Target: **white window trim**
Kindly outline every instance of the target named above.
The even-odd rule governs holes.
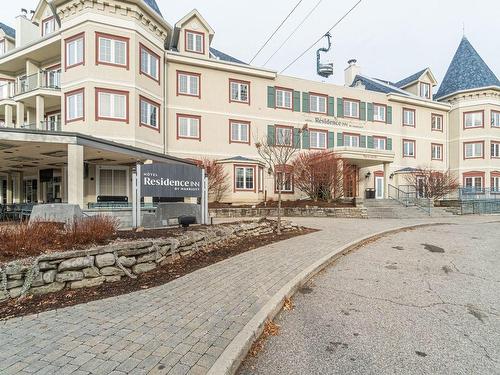
[[[256,167],[252,166],[236,165],[234,168],[234,186],[236,191],[254,191],[256,187],[255,174]],[[242,188],[237,186],[238,182],[237,181],[238,174],[237,171],[238,169],[242,169],[244,170],[243,183],[244,187]],[[247,174],[248,170],[252,170],[252,186],[251,188],[247,187]]]
[[[403,157],[414,158],[415,158],[416,152],[416,142],[413,140],[404,140],[403,143]],[[411,144],[412,146],[412,153],[406,153],[406,144]],[[408,146],[408,151],[410,151],[410,149]]]
[[[482,111],[473,111],[475,112],[470,112],[464,113],[463,122],[464,120],[464,125],[463,125],[465,129],[477,128],[481,128],[484,127],[484,112]],[[471,125],[467,125],[467,117],[471,115]],[[476,125],[477,116],[478,118],[479,116],[480,124],[481,125]]]
[[[491,141],[490,147],[491,157],[492,158],[500,158],[500,142],[495,141]],[[496,155],[494,154],[493,150],[496,150]]]
[[[387,139],[382,137],[373,137],[373,139],[374,149],[379,150],[386,150],[387,146]],[[384,148],[379,147],[380,143],[383,143]]]
[[[386,110],[387,110],[386,106],[377,104],[373,104],[373,120],[375,121],[382,122],[386,122]],[[382,117],[378,116],[382,113],[383,115]],[[380,109],[382,109],[382,111],[381,113]]]
[[[419,85],[419,96],[423,98],[430,99],[431,95],[431,87],[430,83],[420,82]],[[423,92],[424,91],[423,89],[424,87],[429,89],[428,90],[427,93]]]
[[[356,118],[359,119],[360,117],[360,102],[352,100],[346,99],[344,99],[343,104],[343,112],[344,117],[352,118]],[[353,110],[356,109],[356,111]]]
[[[156,104],[154,104],[147,100],[141,97],[140,100],[140,108],[139,112],[140,122],[141,125],[148,126],[155,129],[159,129],[160,115],[160,106]],[[143,114],[142,109],[143,111],[143,107],[142,104],[144,103],[146,104],[147,116],[147,122],[143,122],[142,116]],[[151,124],[151,119],[152,109],[155,108],[156,110],[156,125]]]
[[[123,120],[123,121],[127,120],[128,108],[128,96],[125,94],[108,92],[106,91],[97,91],[98,98],[97,102],[98,104],[98,108],[97,110],[98,118],[102,119],[119,120]],[[101,95],[109,95],[110,99],[109,107],[110,109],[110,115],[103,115],[101,112]],[[123,97],[124,101],[124,112],[123,117],[118,116],[116,112],[115,103],[115,97]]]
[[[192,52],[202,54],[204,53],[205,46],[203,45],[204,43],[204,34],[186,30],[185,50],[188,52]],[[189,47],[189,39],[191,35],[193,39],[193,47],[191,50]],[[197,47],[196,38],[200,36],[200,50],[197,50],[196,45]]]
[[[286,182],[286,176],[289,175],[290,187],[289,189],[286,189],[284,185],[283,188],[282,186],[281,193],[293,193],[294,191],[294,185],[293,174],[292,172],[280,171],[278,172],[276,172],[275,183],[275,191],[278,192],[278,179],[279,175],[283,175],[285,178],[284,182],[285,180]]]
[[[234,80],[230,80],[230,102],[250,103],[250,84],[246,82],[241,82]],[[246,94],[247,96],[246,100],[242,99],[242,87],[243,87],[246,86]],[[237,92],[236,99],[233,95],[233,85],[237,85]]]
[[[476,183],[476,179],[480,179],[481,183],[481,186],[478,188],[483,189],[484,187],[484,180],[482,176],[477,175],[475,176],[465,176],[464,179],[464,187],[466,188],[471,188],[475,189],[477,188]],[[469,187],[467,186],[466,182],[469,178],[472,182],[471,186]]]
[[[185,72],[178,72],[177,77],[178,82],[177,83],[178,90],[177,91],[177,95],[183,95],[187,96],[200,97],[200,78],[202,77],[196,74],[192,74]],[[181,91],[181,77],[186,77],[186,87],[187,91],[185,92]],[[197,86],[197,92],[195,93],[190,92],[191,88],[191,83],[192,79],[197,81],[196,88]]]
[[[344,147],[360,147],[360,137],[359,135],[351,134],[343,134],[343,143]],[[356,143],[351,141],[355,139],[357,139]],[[349,139],[349,142],[346,141],[346,139]],[[352,144],[355,143],[357,144]]]
[[[495,128],[499,128],[500,126],[500,111],[491,111],[491,126]],[[496,119],[496,123],[495,121]]]
[[[442,115],[432,114],[431,117],[431,130],[436,131],[443,131],[443,124],[444,118]],[[434,123],[436,122],[436,124],[439,122],[439,127],[434,126]],[[437,120],[439,120],[438,122]]]
[[[160,72],[160,57],[150,52],[145,46],[141,45],[140,46],[140,69],[141,73],[147,76],[156,80],[159,80]],[[156,60],[156,75],[152,74],[151,70],[152,72],[153,61]],[[142,58],[143,54],[146,54],[147,57],[146,66],[147,67],[143,67],[143,62]]]
[[[65,115],[66,121],[72,121],[81,119],[84,117],[85,109],[84,91],[79,91],[74,93],[73,93],[66,96],[66,103],[65,107],[67,112]],[[79,115],[78,110],[79,109],[77,104],[79,100],[75,100],[75,108],[71,108],[75,110],[75,116],[71,117],[70,98],[79,96],[81,95],[82,97],[82,102],[81,115]]]
[[[66,42],[66,68],[68,68],[79,65],[84,63],[85,59],[85,44],[84,35],[80,35],[80,36],[76,38]],[[81,59],[78,59],[78,51],[79,53],[78,44],[80,41],[81,43]],[[70,53],[70,48],[73,44],[75,45],[73,57]],[[71,58],[74,58],[75,60],[72,64],[71,62]]]
[[[282,126],[275,126],[275,145],[277,146],[281,146],[290,147],[293,145],[293,141],[294,135],[293,128]],[[289,130],[290,134],[290,142],[288,143],[279,143],[278,140],[278,130],[283,130],[288,132]],[[286,139],[286,133],[285,135],[285,141]]]
[[[231,143],[240,143],[249,144],[250,142],[250,123],[241,121],[234,120],[230,120],[230,139]],[[246,129],[246,140],[236,139],[233,138],[233,126],[238,126],[238,135],[240,139],[243,134],[242,129],[244,126]]]
[[[443,145],[441,144],[431,144],[431,159],[434,160],[439,161],[443,160]],[[435,150],[439,150],[439,155],[437,155],[437,151]]]
[[[416,121],[416,110],[403,108],[403,126],[406,126],[415,127]],[[410,117],[405,114],[410,113],[413,115]],[[408,119],[409,121],[411,117],[412,120],[412,122],[407,121]]]
[[[289,109],[293,109],[293,91],[291,90],[277,88],[276,90],[275,97],[275,104],[276,108]],[[278,92],[279,92],[283,93],[281,103],[279,103],[278,98]],[[286,106],[286,97],[289,96],[290,98],[290,106]]]
[[[196,117],[191,117],[187,116],[179,115],[177,119],[177,136],[181,139],[194,139],[196,140],[201,139],[201,122],[200,118]],[[187,135],[181,135],[181,119],[186,119],[188,120]],[[196,121],[197,125],[196,127],[197,131],[197,135],[195,136],[194,137],[191,133],[192,127],[192,121]]]
[[[327,97],[322,95],[314,94],[311,93],[309,96],[309,111],[315,113],[319,113],[326,114],[328,110],[328,102]],[[324,103],[324,110],[321,110],[320,100]],[[315,102],[316,106],[314,108],[313,105],[313,98],[316,98]]]
[[[98,40],[97,51],[98,58],[97,59],[98,63],[109,64],[126,67],[128,66],[128,45],[127,41],[109,36],[98,35],[97,40]],[[106,40],[110,41],[110,61],[106,61],[102,59],[101,52],[101,40]],[[116,43],[123,43],[125,48],[124,49],[124,62],[122,63],[117,62],[116,49],[115,47]]]
[[[468,142],[464,144],[464,159],[474,159],[483,158],[484,156],[484,144],[481,142]],[[467,146],[471,146],[472,155],[471,156],[467,156]],[[479,155],[478,156],[477,152],[479,148],[481,150],[481,154]]]
[[[42,20],[42,26],[41,24],[42,30],[42,36],[46,36],[54,32],[56,27],[55,20],[55,19],[53,16],[52,18],[44,20]],[[46,31],[45,26],[47,25],[52,26]]]
[[[311,149],[327,149],[328,145],[328,133],[325,131],[314,130],[310,130],[310,136],[309,145]],[[324,141],[324,146],[319,146],[320,136],[323,133],[325,142]],[[315,148],[313,145],[313,138],[316,138],[316,142],[317,146]]]

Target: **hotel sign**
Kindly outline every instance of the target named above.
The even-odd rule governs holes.
[[[343,128],[356,129],[363,129],[364,127],[362,123],[354,123],[349,121],[343,120],[341,120],[337,118],[332,118],[316,117],[312,119],[310,118],[306,119],[306,122],[310,122],[315,124],[319,124],[323,125],[332,126]]]
[[[171,164],[151,164],[141,165],[139,174],[140,182],[140,192],[142,197],[167,197],[171,198],[194,197],[202,197],[202,170],[195,166]]]

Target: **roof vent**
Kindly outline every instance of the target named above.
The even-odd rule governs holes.
[[[21,15],[22,17],[26,17],[27,15],[27,9],[23,8],[21,10]]]
[[[357,62],[357,60],[355,59],[350,59],[349,61],[348,59],[348,63],[351,67],[351,65],[355,65]]]

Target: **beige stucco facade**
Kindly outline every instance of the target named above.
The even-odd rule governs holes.
[[[378,198],[388,197],[389,184],[398,187],[407,184],[403,171],[424,168],[456,172],[461,182],[473,172],[483,175],[483,187],[490,187],[490,177],[500,171],[500,159],[490,156],[490,143],[500,139],[499,130],[487,124],[492,112],[500,110],[500,89],[496,87],[459,94],[437,101],[431,100],[438,83],[429,68],[400,85],[378,80],[366,81],[355,61],[346,68],[346,85],[337,85],[280,75],[273,71],[247,65],[213,50],[212,43],[215,32],[197,11],[192,11],[173,26],[166,22],[159,12],[142,1],[81,1],[55,0],[50,7],[42,0],[31,19],[23,14],[17,18],[15,40],[0,29],[0,39],[6,47],[0,59],[0,121],[5,128],[46,133],[64,133],[79,134],[153,153],[188,159],[213,159],[224,165],[230,188],[223,201],[237,203],[253,203],[277,197],[274,180],[258,155],[255,143],[262,140],[276,140],[278,129],[288,129],[297,136],[299,152],[309,152],[314,149],[312,137],[321,145],[316,148],[336,152],[357,169],[357,175],[346,196],[364,196],[366,189],[376,189]],[[136,162],[150,160],[150,155],[128,157],[126,153],[103,156],[101,151],[69,146],[62,150],[52,147],[44,153],[61,151],[52,162],[36,150],[45,142],[38,139],[27,147],[35,156],[24,160],[11,142],[11,132],[0,140],[17,158],[11,161],[6,153],[0,168],[0,201],[7,203],[26,201],[43,202],[53,200],[77,202],[83,206],[97,201],[99,196],[131,196],[132,167]],[[484,141],[483,158],[464,159],[464,142]],[[463,125],[464,113],[477,110],[484,113],[483,127],[467,129]],[[304,194],[291,186],[284,199],[303,198]],[[281,96],[290,91],[289,108],[279,108]],[[322,111],[312,112],[311,97],[323,103]],[[232,136],[233,123],[242,124],[237,140]],[[245,92],[235,101],[232,84]],[[236,178],[240,172],[245,174],[243,188]],[[101,55],[120,62],[116,63],[103,62]],[[30,195],[28,185],[32,187],[36,180],[36,193]],[[150,74],[144,71],[145,66],[156,71]],[[105,95],[110,104],[100,104]],[[68,171],[70,163],[79,169]],[[440,126],[434,126],[437,116]]]

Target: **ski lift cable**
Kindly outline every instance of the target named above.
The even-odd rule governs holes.
[[[269,62],[283,47],[291,38],[305,22],[318,7],[322,2],[324,0],[319,0],[317,3],[310,11],[306,16],[299,24],[284,41],[278,48],[266,61],[263,66],[266,66]]]
[[[361,0],[360,0],[352,7],[325,33],[308,48],[282,70],[280,71],[280,75],[281,74],[291,67],[294,64],[308,52],[324,37],[324,35],[330,32],[344,19],[363,1]]]
[[[266,46],[274,36],[294,12],[302,2],[304,0],[299,0],[299,1],[291,11],[286,17],[274,31],[271,35],[253,57],[250,61],[249,64],[251,64],[260,53]]]

